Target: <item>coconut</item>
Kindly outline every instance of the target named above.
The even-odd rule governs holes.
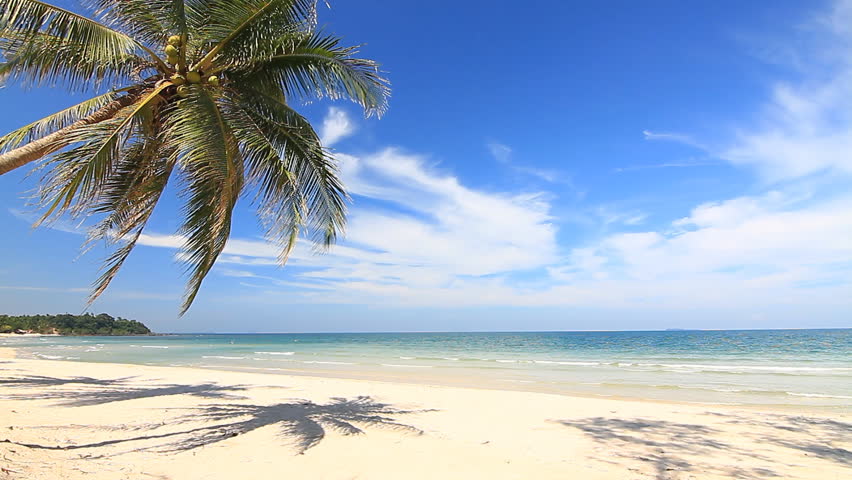
[[[207,81],[210,85],[215,87],[218,86],[219,86],[219,78],[216,76],[211,76],[209,77],[208,77]]]
[[[189,83],[200,83],[201,79],[201,75],[196,71],[191,71],[186,74],[186,78]]]
[[[172,46],[179,46],[181,43],[181,36],[177,35],[173,35],[168,38],[168,42],[167,43]]]
[[[165,52],[167,56],[176,56],[180,53],[179,52],[178,48],[173,45],[167,45],[165,48]]]
[[[178,74],[174,74],[176,75],[171,76],[170,81],[175,85],[180,86],[186,83],[186,78],[182,75]]]
[[[167,56],[166,61],[170,64],[175,65],[179,63],[179,57],[177,56]]]
[[[177,94],[181,97],[186,97],[188,96],[190,92],[190,88],[186,85],[182,85],[176,88],[178,89],[176,90]]]

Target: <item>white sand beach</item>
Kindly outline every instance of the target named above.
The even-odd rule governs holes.
[[[0,479],[233,479],[237,478],[384,479],[701,479],[743,478],[852,479],[852,418],[848,415],[738,408],[726,406],[575,397],[549,394],[316,377],[242,373],[201,369],[17,359],[12,349],[3,349],[0,366],[0,410],[3,419],[0,437]]]

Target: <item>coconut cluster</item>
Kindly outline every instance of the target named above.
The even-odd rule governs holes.
[[[169,79],[173,85],[177,86],[177,94],[182,97],[186,97],[190,92],[190,87],[186,84],[199,84],[204,83],[214,87],[219,87],[219,79],[216,75],[204,76],[198,71],[191,71],[183,73],[179,71],[172,75]],[[167,62],[174,66],[179,65],[183,42],[181,36],[177,35],[173,35],[168,38],[166,46],[164,50]]]
[[[178,35],[173,35],[168,38],[167,45],[165,49],[168,64],[177,65],[179,61],[180,47],[182,43],[182,38]]]

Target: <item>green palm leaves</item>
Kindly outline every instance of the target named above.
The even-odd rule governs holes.
[[[5,60],[0,66],[0,78],[31,84],[60,85],[75,91],[102,90],[104,84],[122,86],[0,137],[0,174],[43,157],[40,199],[45,208],[43,220],[63,215],[93,215],[100,220],[90,232],[90,242],[104,241],[115,247],[94,286],[91,301],[106,289],[134,247],[167,184],[175,177],[184,204],[181,234],[186,241],[180,258],[187,264],[189,279],[182,314],[192,304],[204,279],[225,247],[236,202],[247,193],[253,196],[269,239],[281,246],[282,264],[300,236],[307,235],[323,248],[331,244],[344,227],[346,193],[336,175],[335,164],[308,121],[292,108],[292,103],[313,98],[349,99],[361,105],[368,115],[385,111],[390,88],[373,61],[355,58],[355,48],[341,46],[338,38],[317,32],[314,0],[88,0],[95,20],[34,0],[0,0],[0,50]]]

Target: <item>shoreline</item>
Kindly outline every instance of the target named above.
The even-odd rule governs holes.
[[[75,360],[56,360],[40,358],[26,359],[38,362],[54,362],[97,365],[109,365],[117,367],[128,367],[132,366],[199,371],[209,371],[235,373],[244,373],[254,375],[265,375],[277,377],[297,377],[315,380],[327,379],[336,380],[372,382],[381,384],[419,386],[442,388],[453,388],[500,392],[518,392],[534,394],[561,396],[571,398],[594,399],[606,399],[627,402],[648,402],[675,405],[685,405],[715,407],[719,406],[749,409],[758,409],[765,412],[767,408],[788,413],[790,409],[798,411],[797,406],[787,410],[781,406],[768,406],[703,402],[693,402],[673,400],[660,400],[626,396],[588,394],[560,391],[543,391],[526,388],[517,384],[515,389],[508,385],[503,388],[468,383],[463,385],[422,381],[418,381],[414,378],[406,379],[385,377],[375,378],[370,378],[366,376],[348,376],[343,372],[326,371],[310,371],[294,369],[279,369],[282,373],[275,373],[261,368],[257,369],[265,371],[247,371],[243,368],[187,366],[170,366],[112,362],[90,362]],[[11,347],[0,347],[0,359],[14,359],[19,358],[16,349]],[[813,410],[814,413],[829,413],[823,411]]]
[[[37,361],[93,365],[108,365],[130,367],[136,366],[173,369],[186,369],[207,372],[223,372],[280,377],[375,382],[392,385],[405,385],[444,388],[454,388],[501,392],[517,392],[560,396],[570,398],[614,400],[628,402],[646,402],[673,405],[716,407],[726,407],[756,411],[772,411],[781,413],[852,414],[852,405],[840,407],[797,404],[758,404],[727,402],[695,401],[675,399],[663,399],[644,397],[637,395],[601,394],[546,387],[529,383],[511,383],[479,378],[472,382],[475,377],[468,375],[439,375],[425,378],[420,375],[407,376],[401,372],[396,374],[369,370],[356,371],[263,367],[166,365],[142,363],[103,362],[68,359],[59,360],[41,357],[21,357],[15,347],[0,347],[0,358],[18,358]]]

